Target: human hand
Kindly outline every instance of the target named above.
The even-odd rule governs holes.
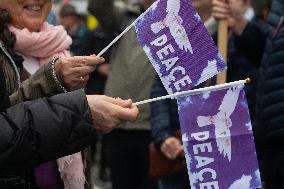
[[[245,28],[247,24],[247,20],[243,17],[245,13],[248,8],[248,4],[246,3],[242,0],[225,0],[227,1],[221,0],[213,0],[212,5],[213,5],[212,12],[212,16],[217,20],[224,20],[224,19],[228,20],[229,27],[233,30],[233,32],[239,35],[242,33]]]
[[[108,64],[103,64],[99,66],[97,72],[98,70],[98,73],[104,76],[108,76],[110,74],[111,70],[111,66]]]
[[[131,100],[123,100],[119,98],[113,98],[102,95],[88,95],[87,98],[88,103],[92,114],[93,122],[94,127],[99,131],[105,133],[107,133],[118,126],[121,122],[126,121],[133,121],[137,118],[138,114],[138,107],[134,106]]]
[[[104,58],[91,55],[93,56],[77,56],[65,58],[60,58],[56,63],[54,67],[55,71],[57,77],[60,82],[66,89],[71,91],[79,89],[84,88],[89,78],[89,74],[95,70],[97,65],[104,62]]]
[[[169,159],[172,160],[176,159],[179,155],[183,153],[183,147],[180,141],[180,140],[175,137],[169,137],[162,143],[161,148],[162,153]]]

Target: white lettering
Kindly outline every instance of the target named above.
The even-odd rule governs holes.
[[[165,34],[161,36],[156,39],[149,44],[157,46],[161,46],[165,45],[166,41],[167,43],[167,37]]]
[[[158,51],[156,52],[158,53],[156,53],[160,60],[163,60],[165,57],[166,56],[170,54],[171,53],[175,52],[175,51],[172,45],[170,44],[164,47]]]
[[[217,181],[215,181],[213,182],[201,183],[200,185],[200,189],[219,189],[219,186]]]
[[[194,154],[199,154],[199,150],[201,152],[207,152],[205,151],[210,152],[212,152],[212,147],[211,143],[205,143],[201,144],[193,145],[193,150]]]
[[[166,70],[169,71],[176,63],[179,59],[178,57],[173,57],[175,58],[172,58],[162,61],[162,65],[163,63],[166,67]]]
[[[199,173],[198,176],[199,174],[199,180],[202,182],[204,179],[203,175],[206,173],[211,173],[211,177],[214,181],[217,177],[216,171],[210,168],[204,168],[206,169],[202,169]]]
[[[191,134],[191,138],[192,136],[195,140],[203,142],[201,141],[203,141],[207,140],[209,137],[209,131],[203,131],[205,132],[200,132]]]
[[[188,75],[186,76],[185,76],[181,79],[180,80],[175,82],[174,85],[178,92],[179,91],[180,91],[182,86],[183,87],[184,87],[188,84],[192,83],[192,81]]]
[[[184,75],[185,73],[185,69],[182,67],[180,66],[176,66],[178,67],[173,68],[169,75],[169,79],[170,77],[171,81],[175,81],[176,80],[176,76],[175,78],[174,73],[179,71]]]
[[[197,161],[197,163],[196,167],[199,168],[200,168],[209,164],[213,162],[214,162],[214,158],[205,157],[199,156],[194,156]]]

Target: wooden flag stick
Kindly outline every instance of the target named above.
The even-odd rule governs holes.
[[[218,33],[218,47],[222,57],[224,58],[226,64],[227,60],[228,38],[228,21],[226,20],[221,20],[220,22],[219,20]],[[227,71],[221,72],[223,73],[218,74],[217,79],[217,84],[221,84],[226,83],[227,77]]]

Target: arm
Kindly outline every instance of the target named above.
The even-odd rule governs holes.
[[[172,136],[172,132],[170,118],[170,114],[169,101],[172,99],[169,99],[165,100],[158,101],[151,103],[151,125],[152,137],[157,149],[160,149],[161,144],[168,138]],[[157,76],[152,90],[151,97],[152,98],[167,95],[167,93],[163,86],[163,85],[158,76]]]
[[[173,124],[172,119],[175,119],[171,116],[178,116],[176,115],[172,111],[175,106],[171,103],[172,99],[169,99],[160,101],[156,102],[153,102],[151,106],[152,120],[151,119],[152,130],[152,134],[153,140],[157,149],[161,151],[167,158],[173,160],[177,158],[179,156],[183,154],[183,147],[180,140],[177,137],[173,136],[173,132],[175,128]],[[152,93],[152,97],[165,96],[167,93],[161,82],[159,78],[157,76]]]
[[[56,94],[63,92],[63,88],[59,86],[64,86],[65,90],[72,91],[84,88],[87,83],[90,74],[95,70],[97,65],[104,62],[104,58],[98,57],[94,55],[89,56],[79,56],[62,58],[58,59],[54,59],[47,64],[42,66],[39,70],[28,79],[22,83],[18,90],[13,94],[10,97],[11,104],[13,105],[23,101],[33,100],[42,97],[49,97]],[[83,76],[83,81],[79,78]],[[53,76],[55,75],[57,79]]]
[[[121,4],[123,6],[116,6],[116,3],[114,3],[114,0],[89,0],[88,7],[88,9],[92,15],[93,14],[98,19],[102,28],[108,35],[113,36],[115,31],[119,31],[121,25],[123,20],[124,14],[126,10],[126,6],[122,1]]]
[[[0,166],[2,170],[6,168],[30,167],[49,160],[56,159],[60,157],[80,151],[90,143],[95,131],[92,125],[92,119],[88,104],[87,103],[85,94],[81,91],[76,91],[71,93],[63,94],[50,98],[40,99],[29,102],[21,103],[8,109],[0,115]]]
[[[63,92],[61,88],[55,83],[50,70],[50,64],[46,64],[39,68],[39,69],[35,74],[31,75],[31,77],[22,83],[18,90],[10,96],[10,100],[12,105],[14,105],[24,101],[34,100],[35,99],[43,97],[49,97]]]

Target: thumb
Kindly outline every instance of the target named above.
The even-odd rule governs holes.
[[[119,98],[115,98],[107,97],[106,100],[107,102],[120,106],[124,108],[131,108],[132,104],[132,100],[128,99],[130,100],[122,100],[122,99],[118,97]]]
[[[136,119],[138,115],[139,111],[137,107],[137,106],[132,105],[132,106],[124,108],[124,107],[117,105],[115,106],[116,112],[117,112],[120,119],[126,121],[132,121],[136,120]]]

